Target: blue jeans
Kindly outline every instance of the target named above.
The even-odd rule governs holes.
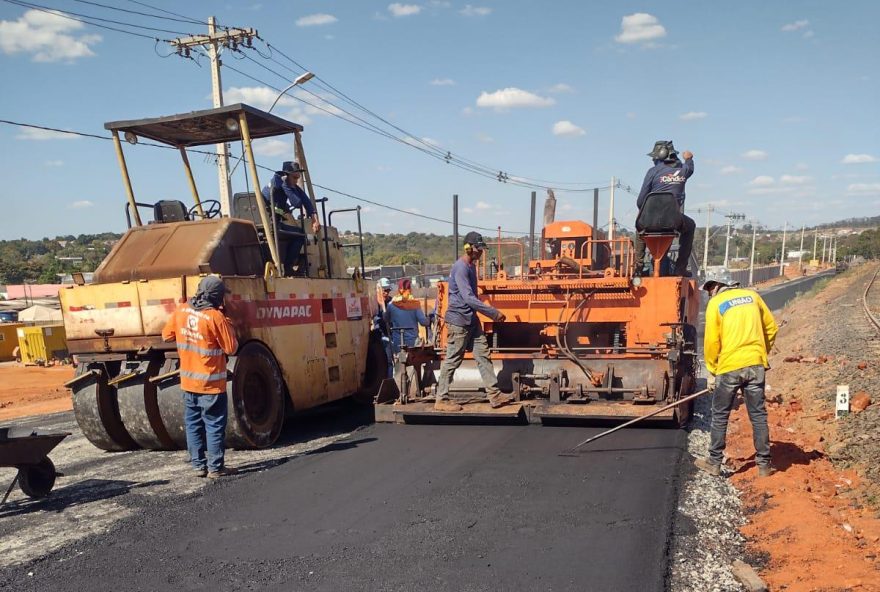
[[[185,411],[184,416],[186,432],[187,446],[193,467],[198,470],[207,468],[210,472],[215,472],[224,467],[225,435],[228,415],[227,404],[227,394],[223,393],[215,395],[184,392],[183,397]]]
[[[716,376],[716,387],[712,399],[712,413],[710,435],[709,460],[712,464],[720,465],[723,459],[729,417],[736,397],[736,391],[741,387],[753,431],[753,441],[756,452],[756,465],[761,466],[770,466],[770,443],[764,392],[765,384],[765,370],[763,366],[757,365],[736,370]]]

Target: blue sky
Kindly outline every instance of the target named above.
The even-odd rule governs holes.
[[[214,14],[221,25],[257,28],[261,37],[338,89],[415,137],[490,168],[560,189],[608,186],[613,175],[637,192],[650,161],[645,155],[657,139],[674,139],[677,148],[695,152],[696,172],[688,184],[688,210],[714,203],[716,225],[726,212],[738,212],[771,227],[806,225],[880,213],[880,40],[880,2],[823,2],[641,2],[411,1],[187,2],[144,0],[148,5],[203,20]],[[0,5],[0,119],[100,134],[106,121],[164,115],[210,107],[210,73],[206,63],[169,56],[167,44],[85,25],[3,1]],[[529,188],[477,176],[285,96],[275,111],[305,125],[304,141],[313,178],[321,185],[429,216],[451,220],[451,194],[461,195],[462,222],[517,231],[528,229]],[[124,230],[124,190],[110,141],[63,137],[0,124],[1,239]],[[138,146],[126,150],[138,201],[177,198],[191,202],[177,153]],[[286,87],[298,68],[258,41],[246,58],[224,54],[226,64],[276,87]],[[193,34],[205,32],[204,25],[147,18],[70,0],[42,0],[40,6]],[[450,233],[452,226],[369,205],[363,214],[366,231]],[[222,74],[227,102],[242,101],[267,109],[277,93],[225,67]],[[558,191],[559,217],[591,219],[592,193]],[[216,169],[202,155],[191,156],[203,198],[217,196]],[[273,168],[292,150],[291,145],[262,141],[258,163]],[[635,196],[618,189],[615,214],[622,225],[632,227]],[[314,102],[307,89],[340,107],[350,108],[311,81],[297,95]],[[163,15],[129,0],[103,0],[102,4]],[[352,200],[322,191],[336,208],[356,205]],[[600,224],[607,223],[609,191],[601,191]],[[237,171],[232,190],[244,191],[246,178]],[[129,29],[165,39],[177,34]],[[257,64],[289,77],[286,81]]]

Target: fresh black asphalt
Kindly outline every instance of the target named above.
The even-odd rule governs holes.
[[[349,406],[294,421],[285,431],[284,440],[301,440],[311,433],[349,432],[353,424],[364,424],[346,439],[312,452],[262,466],[243,467],[247,472],[170,501],[140,496],[135,488],[123,496],[135,513],[108,532],[86,538],[32,562],[4,569],[0,577],[0,590],[328,590],[555,590],[664,591],[685,439],[684,431],[662,428],[627,429],[595,443],[574,457],[558,454],[604,428],[497,425],[372,425],[363,411],[352,414]],[[779,308],[775,300],[809,288],[803,283],[766,298],[771,308]],[[136,482],[137,474],[119,476]]]

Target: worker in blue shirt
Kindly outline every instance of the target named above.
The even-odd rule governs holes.
[[[695,227],[694,220],[683,214],[686,181],[694,173],[693,153],[687,150],[683,152],[684,162],[679,159],[672,141],[656,141],[653,151],[647,154],[653,159],[654,166],[647,171],[641,190],[637,199],[637,207],[641,210],[645,203],[647,196],[651,193],[672,193],[677,199],[679,208],[682,213],[679,228],[679,249],[673,275],[685,277],[690,277],[687,266],[692,249]],[[635,274],[641,275],[644,262],[646,246],[640,235],[636,232],[635,241]]]
[[[303,169],[297,161],[284,161],[281,170],[275,173],[270,183],[262,189],[262,197],[269,208],[276,216],[276,228],[285,232],[288,238],[288,242],[284,264],[291,267],[296,261],[305,242],[305,236],[301,227],[291,223],[285,217],[295,210],[305,209],[306,215],[311,221],[311,231],[316,234],[320,228],[318,217],[311,199],[299,185]]]
[[[481,313],[497,322],[504,322],[505,315],[493,307],[481,301],[477,295],[476,263],[480,258],[486,246],[482,236],[476,232],[469,232],[464,239],[465,254],[453,264],[448,280],[448,304],[444,319],[446,323],[447,339],[446,355],[441,365],[436,394],[435,409],[439,411],[460,411],[462,406],[449,400],[449,386],[455,370],[461,365],[466,351],[472,348],[472,353],[485,386],[490,405],[496,408],[512,402],[513,398],[499,389],[493,366],[489,356],[489,345],[477,314]]]
[[[411,279],[403,278],[398,281],[398,294],[392,298],[386,307],[385,317],[386,323],[390,329],[393,355],[397,355],[403,347],[413,347],[418,339],[418,325],[429,327],[428,319],[422,310],[419,301],[412,296],[411,289]]]

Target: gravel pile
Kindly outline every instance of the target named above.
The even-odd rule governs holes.
[[[730,566],[735,559],[743,560],[745,541],[738,529],[746,520],[737,490],[724,478],[712,477],[690,466],[690,475],[684,475],[674,529],[675,535],[670,566],[669,585],[671,592],[737,592],[744,590],[731,573]],[[694,414],[689,430],[688,451],[692,456],[703,456],[707,454],[709,439],[710,397],[701,397],[695,401]]]

